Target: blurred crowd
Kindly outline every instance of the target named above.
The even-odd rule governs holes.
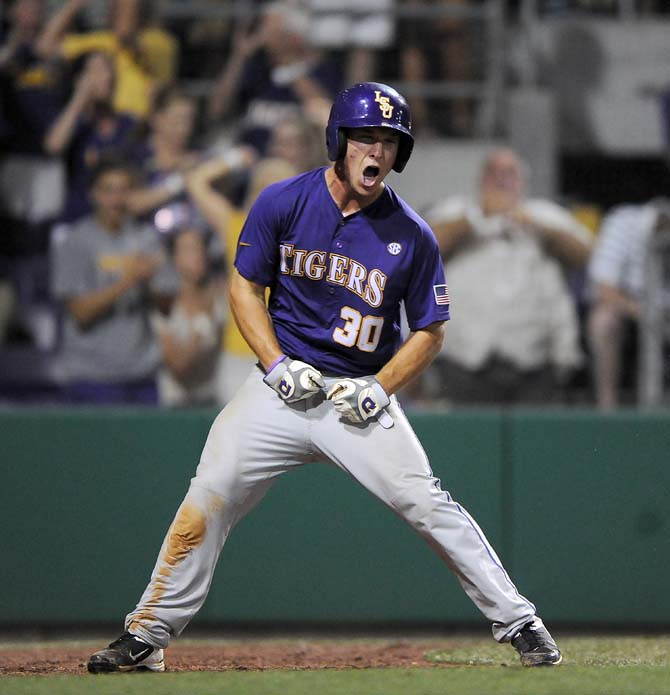
[[[390,0],[349,3],[311,0],[320,10],[316,24],[307,6],[291,1],[244,3],[245,10],[221,23],[203,21],[187,26],[166,24],[158,4],[148,0],[16,0],[5,4],[0,57],[0,400],[7,402],[135,403],[174,406],[209,406],[226,404],[255,361],[228,312],[226,285],[245,215],[261,189],[273,182],[327,163],[324,130],[332,97],[343,87],[360,80],[469,80],[479,73],[476,32],[457,15],[429,22],[395,21]],[[498,147],[483,158],[476,197],[438,200],[424,212],[439,241],[454,307],[442,353],[421,380],[401,396],[415,406],[589,403],[608,411],[632,398],[631,362],[645,289],[645,262],[649,238],[670,224],[665,200],[613,210],[597,227],[586,225],[559,202],[528,197],[531,171],[512,148]],[[466,94],[430,108],[418,96],[411,97],[416,136],[470,137],[474,134],[475,101]],[[185,88],[186,78],[208,78],[210,87],[201,95]],[[207,51],[184,50],[195,35]],[[430,10],[435,3],[414,0],[410,5]]]

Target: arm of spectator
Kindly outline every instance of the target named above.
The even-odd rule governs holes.
[[[424,215],[437,240],[441,254],[444,259],[448,258],[456,252],[459,246],[475,233],[476,222],[472,220],[481,217],[481,211],[469,201],[460,196],[451,196],[433,205]]]
[[[198,360],[202,352],[203,344],[202,338],[197,334],[191,337],[189,342],[185,343],[178,341],[166,330],[159,330],[158,335],[161,347],[163,363],[168,370],[175,378],[180,379],[186,376],[192,367]]]
[[[232,206],[226,197],[216,191],[212,186],[213,182],[229,173],[230,167],[222,158],[208,161],[190,173],[187,179],[187,188],[193,202],[208,222],[220,236],[224,235],[229,219]]]
[[[507,214],[519,224],[529,229],[535,230],[541,237],[548,252],[567,265],[577,268],[581,268],[585,266],[590,257],[592,245],[588,230],[570,216],[567,211],[562,211],[565,220],[561,221],[553,214],[544,218],[537,215],[523,206],[519,206]]]
[[[318,81],[307,75],[298,78],[291,84],[301,103],[303,112],[308,119],[317,124],[325,128],[328,121],[332,99]]]
[[[114,283],[104,288],[86,293],[69,299],[66,304],[68,310],[77,322],[81,328],[85,328],[107,312],[123,294],[135,286],[149,279],[161,261],[160,256],[140,253],[128,257],[121,277]]]
[[[132,214],[138,216],[142,216],[163,205],[184,192],[186,188],[185,179],[184,175],[180,172],[173,172],[164,179],[160,184],[153,186],[143,186],[132,191],[129,197],[129,209]]]
[[[252,148],[235,148],[222,157],[205,162],[191,171],[186,178],[186,185],[192,201],[208,222],[221,238],[224,249],[226,244],[225,236],[232,208],[231,204],[225,196],[214,189],[213,185],[215,181],[224,177],[233,170],[242,167],[249,167],[253,162],[255,157]]]
[[[12,61],[19,46],[21,41],[21,35],[17,30],[13,30],[8,35],[4,44],[0,48],[0,70],[4,70]]]
[[[167,31],[161,27],[153,24],[142,26],[142,5],[147,4],[145,0],[115,0],[115,15],[113,29],[116,39],[122,47],[126,49],[135,61],[148,71],[158,84],[165,84],[173,82],[177,77],[177,70],[179,47],[177,40]]]
[[[230,55],[223,70],[217,79],[209,95],[207,106],[207,115],[211,123],[228,116],[236,103],[236,94],[242,72],[246,62],[254,53],[262,47],[264,40],[263,36],[258,30],[249,34],[247,25],[236,29],[233,38],[233,43]]]
[[[621,314],[637,321],[639,319],[641,310],[640,303],[629,295],[612,285],[602,282],[595,281],[594,286],[594,304],[604,304],[609,306]]]
[[[58,10],[50,17],[35,44],[35,49],[38,55],[43,58],[52,58],[57,56],[60,52],[60,48],[61,40],[79,12],[86,6],[86,0],[66,0]]]
[[[139,21],[140,3],[135,0],[115,0],[114,7],[115,16],[114,19],[114,31],[120,42],[124,45],[132,44],[138,31]]]
[[[460,243],[471,233],[472,229],[468,217],[464,215],[454,219],[436,222],[431,225],[439,246],[441,255],[445,258],[451,256]]]
[[[581,268],[585,266],[589,259],[591,251],[591,244],[559,229],[551,227],[542,227],[540,230],[547,248],[550,253],[570,266],[577,268]]]
[[[93,83],[94,76],[90,71],[84,70],[67,105],[59,115],[48,130],[43,143],[44,150],[51,155],[60,155],[67,149],[76,131],[80,118],[91,102],[95,87]]]
[[[301,102],[305,107],[316,102],[323,102],[332,103],[331,97],[318,81],[305,72],[304,74],[300,74],[293,80],[291,84],[295,93]]]

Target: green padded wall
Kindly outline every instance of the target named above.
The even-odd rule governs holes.
[[[521,412],[510,417],[510,454],[514,462],[514,538],[513,557],[516,581],[532,594],[543,617],[570,622],[670,624],[670,536],[670,418],[668,414],[623,413],[600,418],[591,414],[565,412],[549,414]]]
[[[5,478],[0,501],[6,533],[0,575],[0,622],[102,621],[119,620],[136,602],[147,581],[164,534],[186,490],[214,413],[208,411],[96,410],[0,410],[0,446],[5,456]],[[208,600],[198,617],[198,621],[281,621],[478,620],[478,615],[452,576],[418,536],[372,496],[338,470],[322,463],[285,475],[255,510],[239,524],[226,547]],[[500,423],[497,414],[477,419],[461,416],[425,420],[416,424],[437,473],[490,531],[493,540],[499,535]]]
[[[2,561],[0,565],[0,615],[4,622],[23,621],[44,622],[118,619],[120,609],[136,601],[152,566],[164,532],[186,488],[187,482],[207,433],[209,419],[196,412],[176,415],[148,410],[93,410],[86,412],[79,410],[21,410],[0,412],[0,449],[3,453],[3,484],[0,494],[0,507],[4,527]]]
[[[623,413],[611,416],[575,411],[504,411],[494,409],[410,415],[442,485],[473,514],[487,534],[519,588],[551,623],[646,623],[670,625],[670,599],[664,590],[670,583],[670,413]],[[186,490],[215,413],[210,410],[0,409],[0,445],[3,479],[0,489],[1,550],[0,573],[0,623],[62,623],[119,621],[134,606],[147,581],[164,534]],[[482,624],[482,620],[455,580],[425,543],[378,501],[333,466],[317,464],[284,475],[259,506],[238,527],[227,544],[208,599],[196,622],[364,622],[391,621]]]

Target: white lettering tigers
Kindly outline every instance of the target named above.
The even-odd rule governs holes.
[[[292,244],[280,244],[280,273],[296,277],[305,277],[311,280],[319,281],[325,278],[327,282],[345,287],[350,291],[357,295],[372,307],[378,307],[382,304],[387,277],[381,270],[377,269],[368,270],[363,264],[344,255],[319,251],[309,251],[302,249],[295,249]]]

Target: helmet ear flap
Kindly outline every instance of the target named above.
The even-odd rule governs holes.
[[[347,148],[347,138],[346,129],[342,128],[337,128],[337,142],[338,140],[337,159],[339,160],[344,158],[346,154]]]
[[[405,136],[401,136],[395,163],[393,167],[394,170],[399,173],[403,171],[411,155],[414,144],[414,140]]]

